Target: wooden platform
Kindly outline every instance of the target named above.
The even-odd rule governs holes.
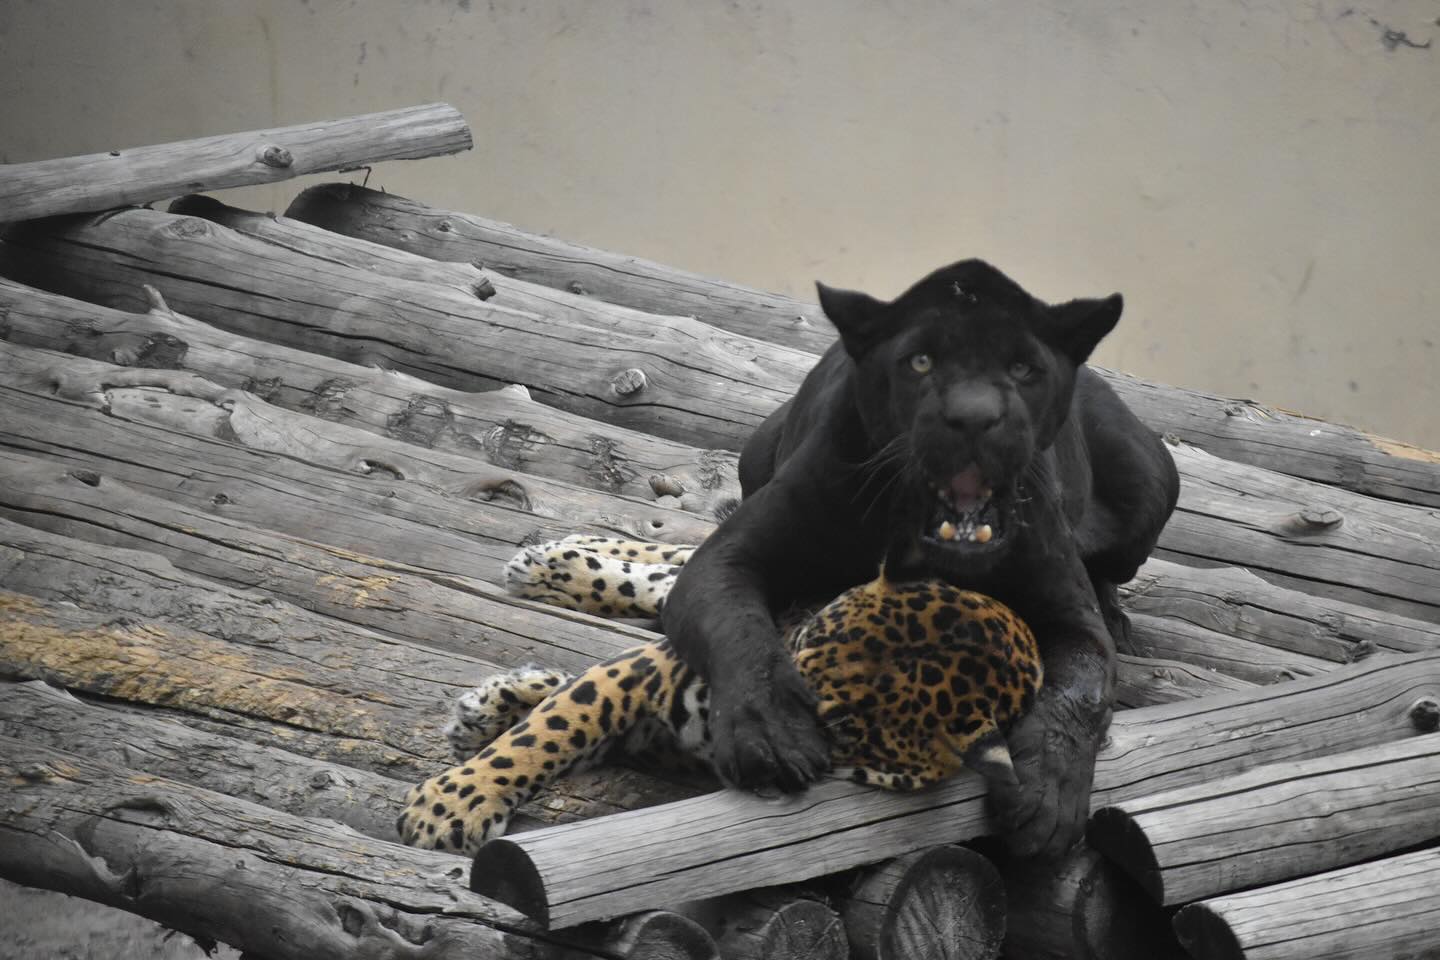
[[[1433,850],[1440,824],[1440,455],[1334,424],[1106,372],[1107,378],[1170,446],[1184,479],[1180,505],[1155,558],[1124,591],[1135,642],[1121,657],[1120,713],[1098,766],[1090,848],[1057,865],[1010,862],[992,842],[977,780],[904,799],[830,782],[797,799],[755,798],[620,769],[572,777],[525,809],[513,836],[480,854],[491,872],[471,889],[471,863],[398,845],[391,828],[405,786],[448,765],[441,725],[452,697],[493,670],[532,662],[574,671],[651,634],[508,597],[500,566],[519,546],[582,531],[695,543],[713,529],[715,504],[736,493],[736,451],[750,430],[793,390],[832,333],[814,306],[342,183],[306,190],[282,218],[188,196],[166,211],[130,207],[11,224],[0,250],[0,877],[121,907],[261,957],[980,957],[1402,957],[1440,950],[1440,934],[1410,900],[1440,877]],[[276,179],[271,140],[317,151],[306,170],[461,149],[469,137],[442,106],[389,114],[376,144],[353,122],[241,136],[258,161],[217,171],[214,186]],[[0,168],[0,195],[24,196],[27,215],[98,209],[205,180],[200,153],[158,147],[144,153],[144,178],[65,186],[100,160]],[[1331,920],[1350,899],[1365,903],[1364,932]]]

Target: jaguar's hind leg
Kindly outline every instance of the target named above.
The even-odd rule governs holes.
[[[561,671],[530,667],[523,667],[488,677],[477,686],[458,697],[453,705],[451,717],[443,730],[457,758],[469,757],[490,744],[537,705],[570,679],[569,675]]]

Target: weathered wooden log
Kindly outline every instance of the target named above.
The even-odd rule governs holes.
[[[125,420],[79,403],[8,388],[0,370],[0,400],[8,414],[0,424],[0,444],[37,453],[79,469],[95,469],[156,495],[182,500],[213,515],[287,531],[314,531],[313,538],[467,579],[498,581],[503,563],[522,545],[585,531],[698,542],[714,525],[681,511],[629,501],[608,501],[599,493],[590,520],[539,517],[533,510],[564,512],[576,508],[557,499],[554,507],[526,494],[523,504],[473,500],[402,480],[392,471],[372,468],[368,474],[341,473],[287,457],[246,449],[214,437]],[[217,415],[210,404],[190,402],[190,407],[170,406],[181,414],[173,425],[183,427],[190,417]],[[498,497],[518,498],[521,488],[501,482]],[[165,406],[165,397],[155,396],[156,406]]]
[[[153,279],[170,294],[186,296],[187,312],[256,328],[343,356],[354,355],[357,333],[368,343],[383,341],[415,360],[442,335],[453,341],[445,370],[489,364],[492,376],[508,378],[526,363],[518,344],[533,343],[545,321],[511,310],[478,324],[476,311],[497,310],[448,288],[381,278],[318,258],[306,257],[194,218],[171,218],[148,211],[132,211],[97,223],[26,229],[7,246],[6,269],[92,298],[133,300],[138,284]],[[1180,507],[1161,539],[1161,550],[1191,562],[1245,565],[1280,583],[1421,618],[1440,620],[1440,518],[1421,508],[1389,503],[1218,459],[1182,445],[1174,451],[1185,480]],[[693,344],[718,342],[697,330],[682,346],[674,327],[661,325],[644,345],[648,355],[687,365],[673,402],[707,416],[705,429],[676,428],[651,416],[660,408],[647,406],[646,429],[693,441],[736,448],[757,421],[794,388],[810,356],[732,338],[724,351],[697,350]],[[593,354],[581,374],[553,365],[549,354],[528,366],[527,379],[545,402],[618,422],[640,408],[590,398],[570,405],[577,376],[591,376],[597,367]],[[626,334],[571,325],[563,327],[582,350],[608,350]],[[379,281],[407,287],[392,291],[381,308],[366,290]],[[706,393],[713,388],[750,411],[741,417]],[[407,303],[407,323],[396,324],[388,312],[397,298]],[[157,256],[165,260],[165,269],[147,272]],[[495,343],[481,350],[477,329]],[[744,345],[743,360],[725,351]]]
[[[0,737],[5,737],[200,786],[299,816],[323,817],[343,823],[368,836],[393,842],[396,811],[401,808],[408,783],[362,770],[232,738],[204,734],[175,721],[86,702],[41,681],[19,683],[0,681]]]
[[[1440,837],[1440,737],[1433,734],[1308,760],[1277,764],[1100,808],[1094,814],[1088,832],[1089,842],[1135,877],[1155,901],[1172,906],[1227,892],[1336,868],[1402,850]]]
[[[602,951],[625,960],[714,960],[729,959],[706,930],[694,921],[674,912],[654,910],[633,915],[618,922],[609,936],[605,938],[601,946]]]
[[[57,214],[102,210],[166,199],[193,191],[269,183],[309,174],[359,168],[382,161],[421,158],[461,152],[473,146],[469,129],[460,113],[446,103],[433,104],[280,128],[222,135],[88,155],[0,166],[0,206],[6,220],[21,220]]]
[[[1157,555],[1199,565],[1223,563],[1246,567],[1276,584],[1430,621],[1440,621],[1440,514],[1422,507],[1386,502],[1219,458],[1181,444],[1171,450],[1183,477],[1180,504],[1162,534]]]
[[[181,572],[158,555],[63,537],[0,519],[0,555],[6,556],[5,588],[27,595],[21,607],[37,618],[52,608],[64,611],[77,638],[54,650],[36,643],[68,628],[53,620],[21,647],[21,634],[1,640],[0,675],[49,679],[110,700],[116,710],[128,702],[168,716],[217,738],[246,741],[411,782],[451,762],[440,728],[453,695],[490,671],[484,662],[436,651],[315,614],[271,597],[231,588]],[[621,767],[569,777],[526,807],[519,828],[620,811],[694,792]],[[134,629],[124,634],[89,629],[96,624],[108,628],[118,619]],[[256,696],[250,687],[267,682],[271,697]],[[155,664],[166,663],[167,671],[156,676]]]
[[[964,773],[934,789],[914,794],[889,794],[830,779],[797,796],[762,798],[736,792],[712,794],[654,808],[491,841],[477,855],[471,875],[472,887],[556,927],[621,914],[642,903],[659,904],[756,886],[803,880],[817,874],[906,853],[937,843],[959,842],[989,831],[981,780]],[[1414,735],[1409,706],[1440,689],[1439,653],[1387,658],[1290,683],[1118,713],[1097,764],[1093,802],[1106,805],[1261,765],[1367,746]]]
[[[1204,667],[1173,660],[1118,654],[1117,662],[1116,704],[1122,707],[1141,707],[1200,697],[1222,692],[1251,689],[1258,684]]]
[[[31,285],[125,309],[144,308],[143,284],[153,284],[176,310],[234,331],[359,363],[384,365],[457,389],[492,389],[519,380],[540,400],[560,409],[706,447],[736,449],[769,412],[785,400],[813,362],[812,355],[720,331],[688,317],[652,317],[643,331],[616,324],[609,329],[500,307],[450,287],[396,279],[271,244],[197,218],[135,208],[99,218],[64,218],[18,225],[5,234],[0,272]]]
[[[940,960],[991,960],[998,955],[1005,939],[1007,909],[1005,889],[998,870],[984,855],[965,848],[948,844],[913,853],[864,869],[839,905],[854,960],[906,960],[915,956]]]
[[[595,956],[591,952],[563,947],[507,908],[465,891],[453,878],[463,874],[463,862],[446,855],[376,841],[332,821],[295,816],[209,790],[12,739],[0,740],[0,799],[8,813],[0,822],[0,875],[28,885],[60,890],[131,911],[195,936],[213,938],[269,960],[338,960],[364,956],[403,958],[526,958]]]
[[[699,277],[660,265],[537,235],[481,217],[434,209],[418,202],[348,184],[326,184],[306,189],[292,203],[286,215],[336,232],[440,260],[468,262],[478,260],[501,271],[563,290],[577,284],[595,298],[657,312],[688,312],[719,328],[817,353],[832,341],[834,332],[815,304]],[[1388,499],[1440,507],[1440,454],[1340,425],[1187,389],[1160,385],[1101,369],[1101,373],[1151,428],[1228,459]]]
[[[1130,651],[1147,658],[1181,662],[1253,683],[1271,683],[1326,672],[1336,666],[1333,662],[1283,649],[1252,639],[1235,637],[1181,620],[1131,613]]]
[[[1435,923],[1435,891],[1440,888],[1440,849],[1433,848],[1209,900],[1181,909],[1173,922],[1181,943],[1195,960],[1416,960],[1440,956],[1440,926]]]
[[[232,207],[212,197],[200,194],[190,194],[173,200],[167,207],[169,213],[206,219],[269,243],[298,250],[312,256],[322,257],[397,279],[452,286],[481,300],[488,300],[496,295],[492,273],[483,270],[476,264],[438,261],[399,250],[329,232],[271,212],[265,213]],[[500,301],[509,307],[517,304]]]
[[[118,419],[230,443],[360,476],[388,475],[399,481],[477,501],[476,514],[487,514],[493,500],[556,522],[548,525],[556,535],[578,524],[611,526],[639,536],[653,530],[698,542],[714,527],[708,519],[697,522],[686,512],[487,464],[470,457],[421,447],[271,405],[249,393],[230,390],[185,371],[127,368],[0,341],[0,385],[83,404]],[[516,518],[503,525],[514,529]]]
[[[1100,755],[1092,797],[1092,809],[1237,773],[1268,764],[1302,760],[1402,740],[1425,732],[1412,715],[1416,702],[1435,697],[1440,687],[1440,651],[1374,658],[1315,677],[1116,713]]]
[[[1149,900],[1138,884],[1093,849],[1082,845],[1059,861],[1013,858],[1002,855],[996,860],[1004,879],[1008,905],[1005,946],[1005,956],[1033,960],[1176,960],[1182,953],[1172,931],[1167,912]]]
[[[169,212],[207,219],[243,234],[310,255],[399,278],[444,283],[474,293],[489,303],[580,326],[625,333],[644,333],[658,324],[689,326],[683,317],[668,316],[674,309],[643,311],[505,275],[475,263],[456,263],[436,260],[329,231],[297,220],[232,208],[207,197],[191,196],[172,203]]]
[[[78,471],[0,450],[0,514],[35,528],[112,545],[154,551],[181,570],[241,589],[263,587],[268,594],[311,610],[437,650],[446,650],[474,658],[480,668],[519,666],[539,658],[551,666],[574,672],[655,636],[647,631],[560,611],[508,597],[497,588],[458,579],[444,585],[418,568],[200,513],[180,504],[146,494],[102,474]]]
[[[1151,428],[1226,459],[1376,497],[1440,508],[1440,453],[1346,426],[1274,408],[1249,400],[1226,398],[1198,391],[1152,383],[1113,371],[1101,371],[1124,401]]]
[[[507,276],[654,313],[684,313],[720,328],[819,354],[837,335],[817,305],[685,272],[661,264],[533,234],[504,223],[472,215],[439,210],[393,195],[345,184],[325,184],[305,190],[292,202],[285,216],[339,233],[442,261],[476,262]]]
[[[348,363],[327,356],[237,335],[170,311],[157,292],[145,314],[127,313],[28,287],[0,277],[0,308],[8,321],[0,326],[0,339],[131,367],[188,370],[220,385],[253,393],[272,404],[363,429],[411,444],[479,458],[497,466],[648,500],[679,491],[683,507],[709,514],[719,501],[739,494],[734,452],[706,450],[569,414],[529,399],[528,392],[517,387],[473,393],[448,389],[402,373]]]
[[[844,960],[851,956],[843,923],[834,910],[821,900],[789,888],[766,888],[738,893],[701,902],[682,905],[679,910],[712,934],[725,960]]]
[[[1153,558],[1144,565],[1134,580],[1120,588],[1122,602],[1131,614],[1136,653],[1153,652],[1161,645],[1158,636],[1148,635],[1149,626],[1160,620],[1184,622],[1198,628],[1337,663],[1355,662],[1377,651],[1412,652],[1440,648],[1440,625],[1367,606],[1312,595],[1277,586],[1244,569],[1232,567],[1194,567]]]

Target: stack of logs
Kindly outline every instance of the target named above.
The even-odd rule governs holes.
[[[711,530],[714,505],[736,492],[736,449],[798,383],[833,334],[816,307],[345,184],[309,188],[278,218],[187,195],[164,212],[117,205],[468,147],[469,133],[452,109],[438,105],[365,118],[0,169],[0,209],[13,223],[0,246],[0,606],[1,876],[106,902],[270,960],[320,956],[1037,958],[1406,956],[1440,948],[1421,895],[1440,883],[1440,736],[1440,534],[1440,456],[1337,425],[1105,373],[1139,415],[1168,438],[1183,479],[1181,504],[1154,558],[1125,591],[1135,642],[1121,657],[1119,712],[1097,768],[1090,845],[1058,864],[1012,861],[987,841],[982,784],[969,776],[909,797],[829,781],[796,798],[755,798],[617,769],[571,778],[527,807],[512,836],[487,846],[475,863],[396,845],[392,825],[403,789],[448,763],[439,725],[454,694],[494,670],[533,662],[574,671],[652,635],[641,629],[517,601],[498,586],[501,564],[521,545],[583,531],[696,543]]]

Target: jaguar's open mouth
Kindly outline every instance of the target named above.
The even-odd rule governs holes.
[[[943,547],[979,549],[1003,539],[1003,512],[992,488],[977,465],[972,464],[944,481],[929,480],[930,491],[934,498],[934,504],[921,533],[921,540]]]

